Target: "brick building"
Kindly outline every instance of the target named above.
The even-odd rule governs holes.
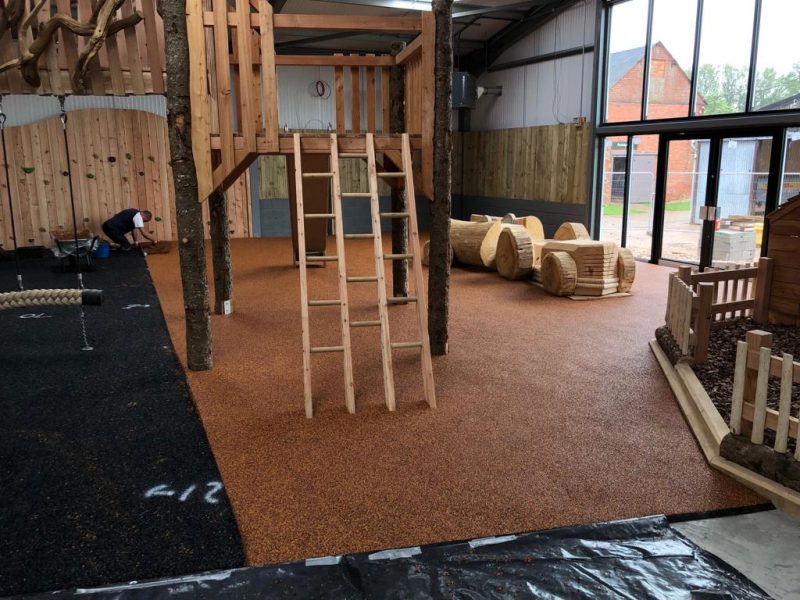
[[[692,81],[661,41],[652,46],[650,72],[648,114],[649,119],[687,117]],[[608,74],[607,122],[641,121],[641,105],[644,71],[645,47],[640,47],[609,54]],[[654,187],[658,146],[658,136],[634,136],[633,160],[631,182],[631,203],[643,203],[651,201]],[[688,200],[692,197],[698,149],[692,141],[672,143],[669,163],[670,183],[666,202],[678,202]],[[614,202],[622,202],[626,157],[626,145],[615,138],[606,142],[610,146],[606,154],[604,172],[612,174],[604,180],[604,199]],[[701,115],[705,102],[699,96],[696,102]]]

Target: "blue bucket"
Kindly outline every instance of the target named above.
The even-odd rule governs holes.
[[[109,258],[110,254],[110,246],[106,241],[101,241],[97,246],[93,252],[93,257],[100,259],[105,259]]]

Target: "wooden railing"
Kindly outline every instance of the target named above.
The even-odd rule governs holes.
[[[681,279],[677,273],[672,273],[669,277],[668,299],[666,315],[666,325],[672,336],[679,347],[682,355],[689,355],[693,339],[692,322],[693,308],[696,297],[689,285]]]
[[[792,385],[800,382],[800,363],[793,361],[793,356],[785,353],[780,357],[771,355],[772,335],[764,331],[756,330],[747,333],[746,340],[738,342],[731,409],[730,428],[733,434],[750,434],[750,441],[754,444],[763,445],[765,430],[775,431],[774,451],[785,454],[788,449],[788,442],[791,437],[798,441],[798,419],[790,415],[791,407]],[[781,379],[778,411],[767,407],[769,380],[772,376]],[[794,457],[800,461],[800,441],[796,446]]]
[[[698,364],[707,361],[711,329],[720,326],[727,321],[736,318],[752,316],[758,312],[758,297],[757,290],[764,285],[763,276],[767,269],[753,266],[693,273],[691,267],[680,267],[677,272],[671,275],[667,311],[667,325],[684,356],[691,356]],[[683,320],[687,318],[685,312],[687,292],[671,281],[677,278],[691,294],[691,313],[688,326]]]

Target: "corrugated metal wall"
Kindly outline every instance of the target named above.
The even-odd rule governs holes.
[[[471,129],[476,131],[568,123],[581,116],[588,119],[591,114],[593,53],[589,53],[485,74],[478,79],[478,86],[503,86],[503,96],[485,96],[478,101],[472,113]],[[594,43],[595,31],[595,0],[583,0],[505,51],[494,64],[530,58]]]
[[[7,116],[6,127],[25,125],[60,115],[60,105],[58,99],[52,96],[20,95],[9,95],[2,98],[3,109]],[[166,102],[164,97],[160,95],[134,96],[80,96],[75,95],[67,97],[65,105],[67,112],[89,108],[111,108],[147,111],[161,117],[166,118]]]
[[[286,126],[290,129],[336,129],[335,93],[334,87],[334,69],[330,67],[313,67],[279,66],[277,70],[279,103],[279,119],[281,127]],[[365,129],[367,124],[366,103],[366,72],[362,69],[360,75],[360,84],[361,128]],[[382,105],[381,68],[375,69],[376,88],[376,120],[380,123],[380,109]],[[351,86],[350,81],[351,71],[348,67],[344,71],[345,106],[351,106]],[[345,130],[352,130],[351,115],[349,109],[345,115]],[[324,90],[323,96],[317,95],[317,82],[321,83],[320,90]]]

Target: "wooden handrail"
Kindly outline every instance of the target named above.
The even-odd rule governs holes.
[[[419,33],[422,29],[421,19],[417,17],[378,17],[339,15],[312,15],[290,14],[275,14],[273,18],[274,29],[295,30],[356,31],[370,31],[378,33]],[[233,12],[228,12],[227,23],[229,27],[239,27],[239,16]],[[214,26],[213,11],[203,11],[204,26]],[[250,15],[251,27],[260,29],[260,21],[257,12]]]
[[[758,273],[758,267],[748,267],[750,268],[736,269],[691,274],[691,282],[694,284],[704,282],[719,282],[729,280],[737,280],[756,277]]]

